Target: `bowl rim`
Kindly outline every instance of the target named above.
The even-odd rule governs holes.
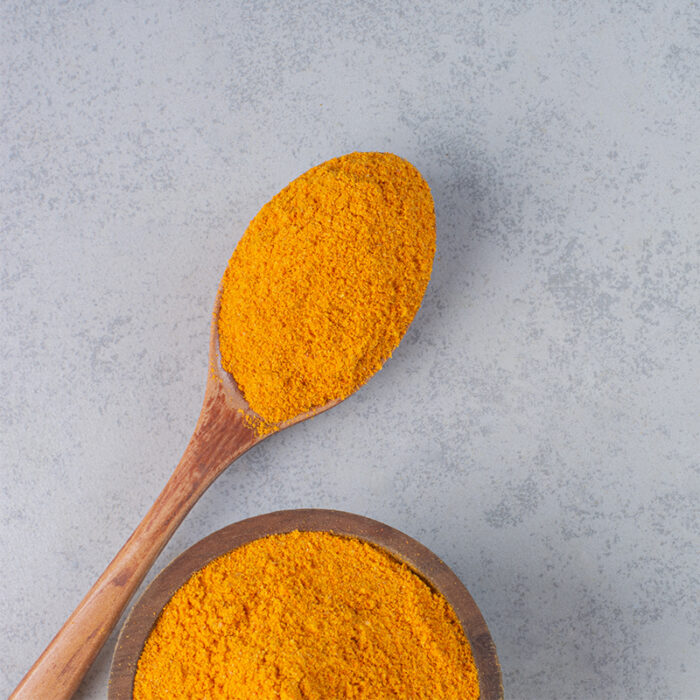
[[[112,660],[108,689],[108,700],[132,700],[137,663],[146,640],[165,605],[176,591],[197,571],[215,559],[239,547],[266,536],[295,531],[324,531],[360,539],[379,547],[406,564],[435,590],[443,595],[453,608],[469,641],[479,677],[480,700],[503,700],[503,687],[500,666],[494,643],[482,614],[466,587],[448,566],[424,545],[400,531],[376,520],[344,511],[324,509],[293,509],[277,511],[252,517],[229,525],[200,540],[171,561],[146,588],[130,611],[120,631]]]

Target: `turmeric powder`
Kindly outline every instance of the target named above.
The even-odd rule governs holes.
[[[233,376],[252,410],[270,427],[335,400],[345,398],[376,372],[395,349],[418,309],[429,280],[435,248],[435,214],[430,188],[417,170],[408,162],[390,153],[353,153],[321,163],[294,180],[261,209],[248,227],[230,259],[223,281],[218,327],[222,366]]]
[[[477,699],[479,695],[477,672],[468,641],[450,604],[410,569],[383,550],[362,541],[326,532],[295,532],[258,539],[209,563],[177,591],[163,610],[144,647],[135,676],[134,700],[185,699],[325,700],[347,698]]]

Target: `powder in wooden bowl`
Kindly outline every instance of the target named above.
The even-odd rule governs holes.
[[[419,307],[430,277],[435,249],[435,214],[430,188],[413,165],[391,153],[354,153],[322,163],[298,177],[263,207],[250,224],[231,257],[223,279],[218,329],[223,369],[231,373],[252,409],[270,426],[351,394],[379,369],[399,343]]]
[[[163,610],[144,647],[138,664],[134,687],[134,700],[186,699],[325,700],[332,698],[405,698],[470,700],[480,697],[477,673],[468,641],[450,604],[409,568],[383,550],[359,540],[328,532],[295,532],[258,539],[215,560],[194,575],[175,594]]]

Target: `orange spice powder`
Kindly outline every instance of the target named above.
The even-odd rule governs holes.
[[[322,532],[295,532],[259,539],[209,563],[180,588],[162,611],[139,660],[134,689],[134,700],[235,699],[327,700],[331,698],[396,698],[473,700],[480,696],[477,672],[467,640],[451,606],[408,567],[380,549],[359,540]]]
[[[223,279],[218,329],[223,368],[232,374],[251,408],[269,427],[351,394],[381,367],[399,343],[419,307],[430,276],[435,249],[435,214],[430,188],[414,166],[391,153],[354,153],[324,162],[298,177],[264,206],[250,224],[231,257]]]

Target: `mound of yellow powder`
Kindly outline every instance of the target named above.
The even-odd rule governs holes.
[[[264,206],[250,224],[234,252],[224,276],[218,328],[223,367],[232,374],[252,409],[268,424],[280,423],[335,399],[345,398],[379,369],[398,344],[419,307],[430,276],[435,248],[435,215],[430,189],[420,174],[409,162],[389,153],[354,153],[325,162],[301,175]]]
[[[324,532],[295,532],[259,539],[210,563],[178,590],[162,612],[140,658],[134,686],[134,700],[181,699],[322,700],[350,698],[470,699],[479,697],[477,674],[469,645],[452,608],[442,596],[432,591],[416,574],[383,551],[364,542]]]

